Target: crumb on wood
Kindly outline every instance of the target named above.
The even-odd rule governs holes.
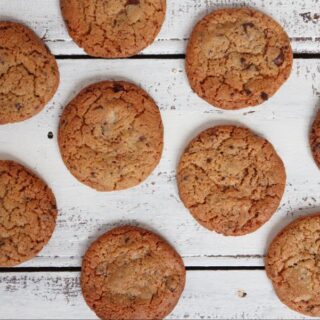
[[[244,298],[248,295],[247,294],[244,290],[239,289],[237,292],[238,297],[240,298]]]

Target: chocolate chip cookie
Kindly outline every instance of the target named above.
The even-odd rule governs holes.
[[[148,46],[154,41],[160,30],[165,18],[166,8],[166,0],[61,0],[61,7],[70,35],[78,45],[84,49],[88,54],[96,57],[115,58],[132,56],[138,53]]]
[[[82,262],[81,285],[84,297],[90,308],[102,319],[162,319],[172,311],[181,296],[185,283],[185,270],[182,259],[174,249],[161,238],[153,233],[140,228],[129,226],[116,228],[106,233],[93,243],[86,253]]]
[[[246,8],[216,10],[208,15],[197,24],[193,31],[188,45],[186,59],[186,69],[191,87],[198,95],[214,106],[224,109],[239,109],[250,106],[255,106],[264,102],[274,95],[281,86],[288,78],[291,72],[293,61],[293,55],[288,36],[279,24],[271,18],[260,12]]]
[[[278,207],[285,189],[286,175],[283,163],[270,143],[266,140],[256,135],[247,129],[233,126],[217,126],[204,131],[193,140],[186,149],[179,163],[177,175],[180,198],[198,222],[206,228],[228,236],[238,236],[253,232],[269,220]]]
[[[282,302],[292,309],[305,315],[309,316],[320,317],[320,261],[319,257],[320,247],[320,213],[314,215],[303,217],[296,220],[283,229],[270,245],[266,259],[266,271],[268,276],[272,281],[275,291]]]
[[[32,258],[40,252],[50,239],[55,227],[56,221],[57,211],[55,198],[52,192],[44,182],[21,165],[12,161],[0,161],[0,267],[9,267],[17,265]]]
[[[163,127],[160,112],[154,101],[146,92],[135,85],[127,82],[120,82],[107,81],[91,85],[80,92],[78,96],[71,101],[62,114],[59,131],[59,145],[63,160],[70,171],[79,181],[99,191],[110,191],[130,188],[144,181],[152,172],[160,160],[163,147]]]
[[[310,144],[313,156],[316,163],[320,168],[320,111],[318,111],[316,118],[313,123],[310,135]]]
[[[0,22],[0,124],[6,124],[25,120],[39,113],[54,95],[57,89],[59,82],[59,74],[57,64],[54,57],[39,38],[35,34],[32,30],[21,24],[12,22]]]

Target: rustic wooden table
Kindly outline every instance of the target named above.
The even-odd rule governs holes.
[[[67,33],[59,11],[59,0],[0,0],[0,18],[20,21],[32,27],[45,41],[57,58],[61,74],[61,84],[55,97],[42,113],[26,122],[0,127],[0,156],[20,161],[43,177],[53,189],[58,202],[59,216],[56,230],[48,246],[34,259],[14,269],[0,269],[0,319],[96,319],[94,313],[89,310],[82,297],[79,282],[81,257],[92,240],[118,223],[131,222],[157,231],[172,243],[183,257],[187,268],[187,284],[182,298],[169,319],[303,319],[301,315],[293,312],[279,302],[264,272],[263,260],[267,245],[279,230],[297,216],[318,210],[320,203],[320,173],[312,159],[308,144],[308,132],[320,98],[320,0],[258,0],[254,1],[220,0],[168,0],[167,19],[157,41],[137,57],[121,60],[107,60],[90,58],[72,42]],[[249,127],[272,142],[285,163],[288,177],[286,192],[280,208],[271,220],[257,232],[241,238],[227,238],[209,231],[199,226],[179,201],[175,178],[175,168],[180,154],[189,139],[202,129],[223,122],[238,123]],[[145,183],[128,191],[112,193],[98,193],[80,184],[69,174],[60,157],[56,140],[59,115],[68,101],[85,85],[102,79],[128,79],[141,85],[155,98],[161,110],[165,128],[165,149],[160,165]],[[197,20],[215,8],[242,4],[255,7],[271,15],[281,23],[290,35],[295,54],[294,69],[291,77],[276,96],[260,107],[228,112],[213,108],[194,94],[188,85],[184,69],[184,54],[188,35]],[[53,139],[48,138],[48,132],[53,132]]]

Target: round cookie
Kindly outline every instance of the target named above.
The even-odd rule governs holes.
[[[79,181],[99,191],[110,191],[126,189],[134,186],[145,180],[155,168],[160,160],[163,147],[163,127],[160,112],[152,98],[143,90],[133,84],[126,82],[119,82],[107,81],[94,84],[82,90],[78,96],[69,103],[62,115],[59,130],[59,145],[63,160],[70,171]]]
[[[59,73],[57,64],[54,57],[34,32],[25,26],[18,23],[10,22],[0,22],[0,124],[4,124],[17,122],[25,120],[39,113],[54,95],[58,87],[59,81]]]
[[[320,246],[320,213],[314,215],[303,217],[296,220],[290,224],[280,232],[272,242],[269,248],[266,260],[266,271],[268,276],[272,281],[275,291],[282,302],[292,309],[305,315],[320,317],[320,262],[319,258]]]
[[[224,109],[239,109],[260,104],[272,97],[290,75],[293,62],[293,54],[288,36],[279,24],[263,13],[247,8],[229,8],[215,11],[208,15],[197,24],[193,31],[188,44],[186,59],[186,69],[191,87],[198,95],[214,106]]]
[[[106,233],[93,243],[86,253],[82,262],[81,285],[84,297],[90,308],[102,319],[162,319],[171,312],[176,305],[181,295],[185,285],[185,269],[182,259],[174,249],[161,238],[155,234],[140,228],[129,226],[122,226],[114,229]]]
[[[111,58],[128,57],[138,53],[148,46],[154,41],[160,30],[165,18],[166,8],[166,0],[61,0],[61,9],[70,35],[78,45],[84,49],[89,55],[98,57]]]
[[[270,143],[266,140],[256,135],[247,129],[233,126],[218,126],[202,132],[189,144],[181,158],[178,168],[177,176],[180,198],[197,221],[206,228],[228,236],[238,236],[253,232],[269,220],[278,207],[285,189],[286,175],[283,163]]]
[[[312,129],[310,135],[310,144],[313,156],[316,163],[320,168],[320,111],[318,111],[315,121],[313,122]]]
[[[0,267],[8,267],[15,266],[36,256],[49,241],[54,230],[56,222],[57,211],[55,198],[52,192],[45,183],[21,165],[12,161],[0,161]]]

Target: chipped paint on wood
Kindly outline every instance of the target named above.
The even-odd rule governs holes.
[[[186,287],[178,304],[171,314],[167,319],[306,319],[302,316],[290,310],[280,302],[274,293],[271,285],[263,270],[243,271],[187,271]],[[86,305],[82,297],[81,292],[78,273],[64,272],[57,273],[52,272],[48,273],[38,273],[4,274],[0,275],[0,319],[7,319],[96,319],[95,315]]]
[[[319,27],[320,23],[319,19],[320,13],[318,0],[284,0],[280,1],[262,0],[233,1],[229,0],[168,0],[167,17],[164,25],[158,37],[156,42],[144,51],[145,54],[171,54],[182,53],[185,51],[186,41],[195,23],[206,14],[217,8],[235,6],[242,6],[247,5],[258,9],[270,15],[280,22],[286,30],[291,38],[294,50],[300,53],[307,52],[320,53],[320,43],[315,39],[319,37]],[[54,53],[59,55],[80,54],[84,54],[83,50],[76,46],[67,33],[59,8],[59,0],[0,0],[0,17],[7,19],[12,19],[24,22],[34,29],[47,43]]]
[[[183,59],[163,60],[59,60],[61,75],[61,85],[54,99],[41,114],[27,121],[13,125],[0,127],[1,156],[16,159],[33,169],[45,179],[53,189],[56,195],[59,209],[57,228],[48,246],[34,259],[23,266],[79,266],[83,254],[90,243],[100,234],[121,223],[129,223],[138,224],[157,231],[176,247],[188,266],[227,266],[262,265],[267,244],[276,233],[296,216],[318,210],[320,203],[320,173],[313,160],[308,145],[308,133],[320,96],[320,60],[295,60],[293,73],[290,79],[276,95],[262,106],[231,112],[220,110],[212,107],[192,93],[184,73],[184,63]],[[201,227],[191,216],[179,200],[175,179],[175,169],[180,155],[188,141],[202,129],[225,122],[246,125],[272,142],[285,163],[288,177],[286,193],[278,211],[268,223],[255,233],[237,239],[224,237]],[[125,191],[109,193],[99,193],[79,183],[69,174],[60,157],[57,142],[57,131],[59,116],[64,106],[81,88],[90,83],[108,78],[129,79],[139,84],[153,96],[160,107],[165,129],[165,150],[160,164],[146,182],[135,188]],[[48,139],[48,131],[53,133],[54,139]]]

